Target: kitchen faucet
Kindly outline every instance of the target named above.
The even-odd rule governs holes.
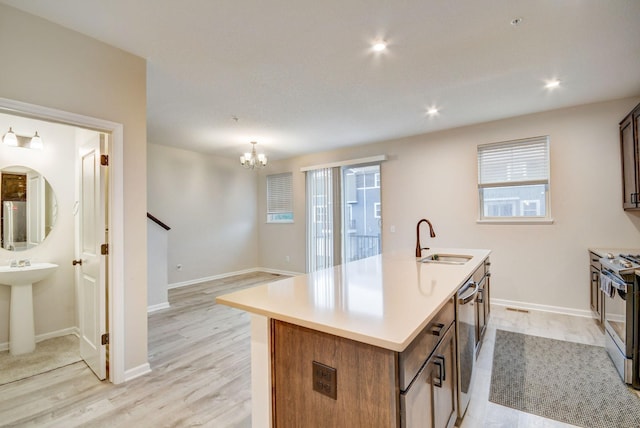
[[[421,256],[421,251],[424,249],[429,249],[429,247],[421,247],[420,240],[420,225],[422,222],[426,222],[429,226],[430,230],[430,235],[432,238],[436,237],[433,227],[431,223],[428,219],[424,218],[420,220],[419,220],[416,227],[417,242],[416,245],[416,258],[420,258]]]

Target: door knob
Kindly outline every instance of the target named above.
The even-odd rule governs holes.
[[[73,266],[80,265],[82,265],[82,261],[81,259],[79,260],[73,260],[72,262]]]

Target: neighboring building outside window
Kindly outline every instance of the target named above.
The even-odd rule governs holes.
[[[267,176],[267,223],[291,223],[294,221],[293,212],[292,172],[287,173],[277,174]]]
[[[531,221],[546,222],[551,221],[550,212],[550,170],[549,139],[548,135],[520,140],[488,144],[478,146],[478,181],[480,221],[513,222]]]

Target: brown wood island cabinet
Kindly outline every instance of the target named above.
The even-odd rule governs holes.
[[[366,427],[370,428],[409,427],[450,428],[455,423],[457,415],[457,372],[454,298],[450,298],[405,351],[397,352],[277,320],[271,320],[273,405],[274,427]]]
[[[484,249],[432,248],[419,260],[410,252],[392,251],[318,271],[292,277],[216,297],[217,302],[251,313],[251,352],[252,426],[256,428],[322,427],[449,428],[464,417],[472,392],[474,362],[489,313],[488,257],[492,251]]]

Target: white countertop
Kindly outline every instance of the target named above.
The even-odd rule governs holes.
[[[216,299],[218,303],[305,327],[399,352],[404,350],[444,304],[449,299],[490,253],[491,250],[435,248],[423,252],[423,257],[433,253],[470,255],[474,257],[463,265],[451,265],[417,262],[411,249],[401,253],[387,253],[304,275],[288,278],[221,296]]]

